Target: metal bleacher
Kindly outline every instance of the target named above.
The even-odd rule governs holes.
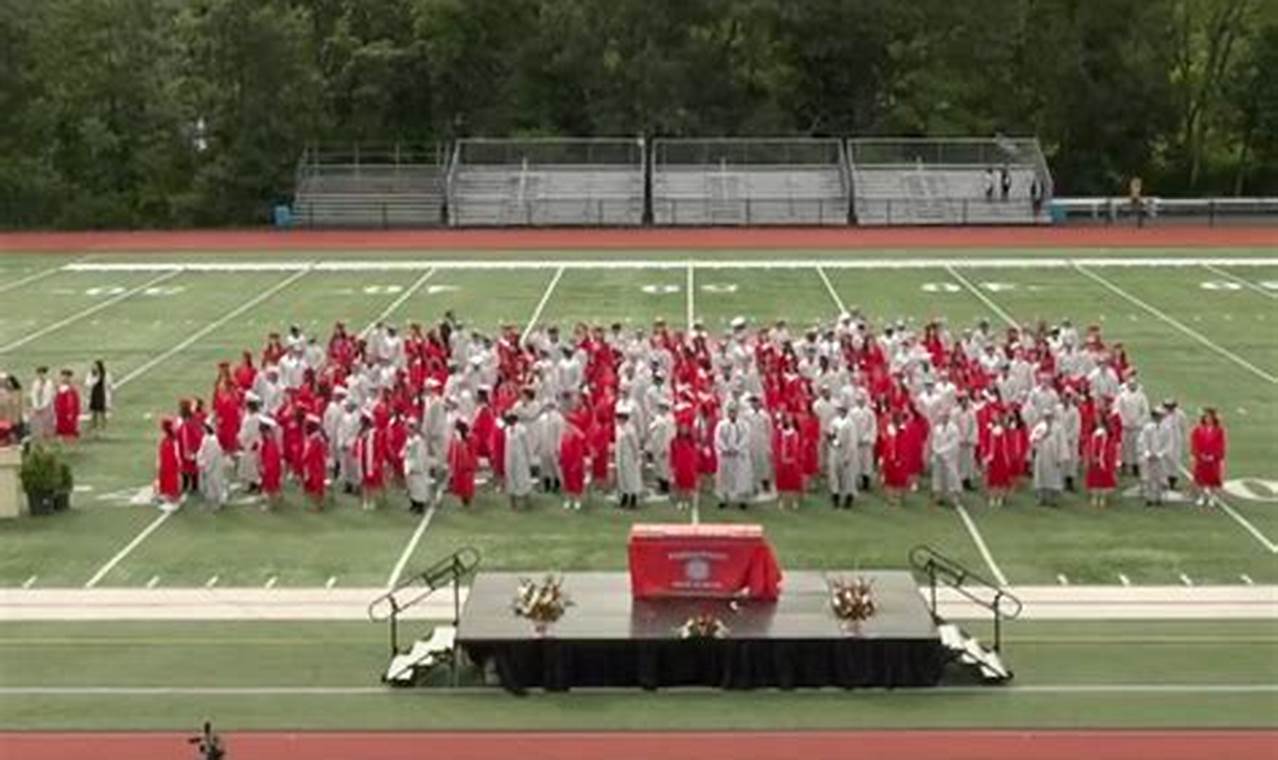
[[[654,141],[652,171],[652,210],[655,225],[841,225],[847,223],[849,183],[841,139],[743,139],[721,138],[717,139],[670,139]]]
[[[444,188],[443,149],[438,146],[423,147],[394,145],[385,147],[363,146],[344,148],[311,146],[306,149],[298,165],[292,210],[294,224],[306,227],[417,227],[442,224],[445,197]]]
[[[1035,224],[1051,222],[1047,212],[1052,195],[1052,179],[1037,139],[996,137],[988,139],[851,139],[848,144],[854,222],[860,225],[962,225]],[[1011,189],[1005,200],[997,186],[991,198],[986,196],[987,170],[993,169],[996,180],[1005,168],[1011,179]],[[1039,204],[1035,205],[1032,190],[1037,182]]]
[[[643,140],[578,139],[512,140],[471,138],[457,142],[448,178],[449,223],[454,226],[628,226],[643,223],[645,190],[644,182],[645,148]]]

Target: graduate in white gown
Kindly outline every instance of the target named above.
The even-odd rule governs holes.
[[[751,496],[754,481],[749,454],[749,431],[745,423],[739,419],[739,409],[737,401],[730,401],[726,407],[726,417],[720,420],[715,428],[714,446],[717,457],[716,490],[720,499],[720,509],[725,508],[730,503],[737,503],[742,510],[746,509],[747,499]]]
[[[228,496],[228,487],[226,473],[226,460],[212,424],[206,422],[204,426],[204,434],[196,456],[196,462],[200,472],[199,486],[201,494],[205,502],[215,508],[220,508],[226,503]]]
[[[506,416],[504,463],[505,477],[505,490],[510,499],[512,509],[518,509],[520,505],[529,506],[529,499],[534,487],[532,471],[533,453],[527,427],[518,415],[511,413]]]

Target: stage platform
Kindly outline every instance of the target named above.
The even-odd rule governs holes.
[[[628,573],[583,572],[564,575],[564,588],[574,603],[560,620],[541,629],[512,612],[511,602],[521,577],[541,578],[545,573],[479,573],[470,590],[458,629],[457,642],[474,664],[493,667],[503,687],[516,692],[529,688],[561,690],[577,687],[639,687],[706,686],[726,688],[867,687],[916,687],[937,684],[946,658],[940,635],[910,573],[903,571],[860,571],[830,572],[833,577],[863,576],[873,581],[878,612],[869,620],[854,624],[840,620],[832,612],[824,573],[788,571],[779,601],[734,603],[720,599],[632,600]],[[692,615],[712,613],[730,629],[722,639],[682,639],[678,630]]]

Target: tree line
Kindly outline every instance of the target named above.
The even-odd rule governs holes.
[[[520,0],[0,0],[0,227],[155,227],[262,223],[271,205],[289,198],[297,159],[307,142],[434,142],[466,136],[1038,135],[1043,142],[1060,194],[1117,194],[1131,176],[1142,176],[1147,193],[1163,195],[1278,194],[1278,2],[1268,0]]]

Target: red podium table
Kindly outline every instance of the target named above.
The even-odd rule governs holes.
[[[759,525],[686,525],[640,524],[632,527],[629,542],[629,566],[633,598],[639,599],[674,597],[704,597],[721,598],[743,596],[753,599],[772,601],[778,599],[782,574],[774,554]]]

